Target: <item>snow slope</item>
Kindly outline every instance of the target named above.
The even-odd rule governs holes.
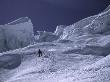
[[[5,54],[14,53],[14,54],[17,53],[21,55],[23,55],[22,60],[22,62],[20,66],[15,69],[11,70],[1,69],[0,77],[2,82],[49,82],[53,81],[56,82],[60,81],[59,82],[64,79],[64,81],[66,77],[67,78],[66,81],[68,82],[68,77],[70,77],[69,74],[73,74],[73,73],[81,68],[86,66],[87,65],[93,64],[94,62],[100,60],[98,59],[104,58],[100,56],[86,55],[85,56],[80,54],[63,54],[63,51],[67,50],[67,48],[70,49],[73,47],[69,44],[68,45],[56,43],[37,43],[39,44],[31,45],[25,48],[20,50],[18,48],[18,50],[6,52]],[[43,57],[39,58],[35,52],[39,49],[37,48],[41,48],[45,54],[44,55]],[[70,78],[73,79],[73,77]],[[8,75],[10,76],[7,76]]]

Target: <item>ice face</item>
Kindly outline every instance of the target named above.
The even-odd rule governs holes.
[[[1,34],[0,40],[1,44],[0,45],[1,48],[0,49],[2,51],[10,50],[24,47],[30,44],[32,40],[33,36],[33,26],[31,22],[31,20],[30,20],[26,17],[22,18],[21,18],[15,21],[5,25],[1,25],[0,31],[1,29],[0,36]]]

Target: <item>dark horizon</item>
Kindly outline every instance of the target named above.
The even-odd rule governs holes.
[[[1,25],[6,24],[17,19],[21,17],[26,17],[26,16],[30,18],[34,26],[34,31],[40,30],[50,31],[54,31],[57,25],[70,25],[82,19],[90,16],[93,15],[97,14],[103,11],[109,4],[109,0],[59,0],[26,0],[0,0],[0,11],[1,9],[0,16],[0,23]]]

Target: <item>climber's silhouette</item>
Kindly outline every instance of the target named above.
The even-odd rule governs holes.
[[[38,53],[38,57],[41,57],[42,56],[42,52],[39,48]]]

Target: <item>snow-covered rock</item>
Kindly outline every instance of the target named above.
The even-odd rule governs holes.
[[[0,33],[1,37],[0,38],[0,43],[1,41],[0,46],[0,50],[3,51],[4,51],[4,48],[7,50],[15,49],[19,48],[24,47],[30,44],[33,38],[33,24],[32,24],[30,19],[26,17],[23,17],[19,19],[7,24],[3,25],[0,26],[0,31],[3,31],[1,32]]]

